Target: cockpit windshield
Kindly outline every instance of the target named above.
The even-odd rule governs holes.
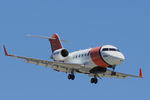
[[[119,51],[119,49],[111,48],[103,48],[102,52],[103,51]]]

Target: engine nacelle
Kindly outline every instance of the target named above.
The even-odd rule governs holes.
[[[66,59],[69,55],[69,54],[68,50],[67,50],[63,48],[61,49],[55,50],[52,55],[52,58],[55,60],[62,61]]]

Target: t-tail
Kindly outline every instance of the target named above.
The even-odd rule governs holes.
[[[61,41],[64,42],[68,43],[66,42],[68,41],[62,40],[60,40],[59,35],[56,33],[51,36],[53,37],[48,37],[36,35],[27,34],[27,36],[36,37],[46,39],[48,39],[51,45],[52,51],[52,53],[56,50],[63,48],[62,43],[61,45]]]
[[[63,47],[60,40],[59,36],[56,32],[49,40],[51,45],[52,51],[53,52],[56,50],[63,48]]]

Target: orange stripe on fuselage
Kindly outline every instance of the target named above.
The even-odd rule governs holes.
[[[100,51],[101,47],[95,47],[97,48],[92,48],[90,51],[90,56],[92,60],[97,66],[103,67],[107,68],[105,67],[111,66],[105,62],[101,56]]]

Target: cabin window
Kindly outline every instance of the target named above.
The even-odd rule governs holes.
[[[103,48],[102,52],[103,51],[119,51],[119,49],[113,48]]]
[[[103,48],[102,52],[103,51],[108,51],[110,49],[106,48]]]
[[[113,48],[109,48],[109,51],[117,51],[117,50]]]
[[[88,52],[87,56],[89,56],[90,52]]]

